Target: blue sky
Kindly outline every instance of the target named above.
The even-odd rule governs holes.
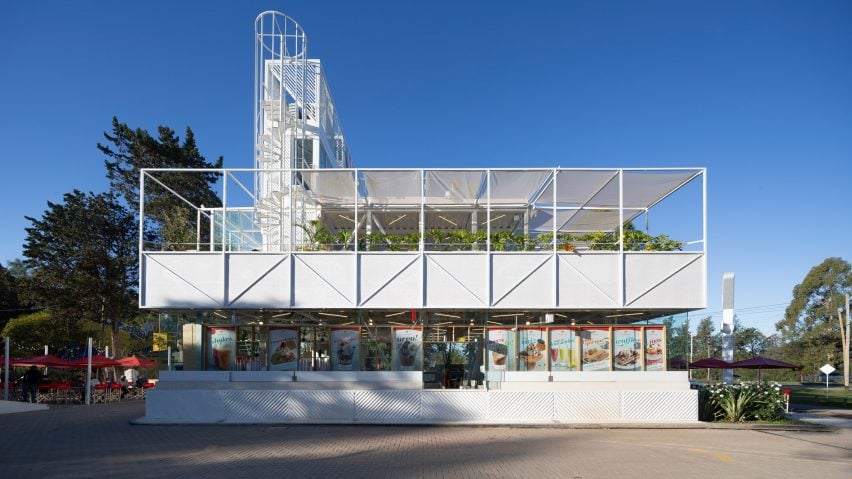
[[[709,184],[709,312],[719,313],[722,271],[737,274],[736,302],[742,322],[771,333],[796,285],[812,267],[831,255],[850,259],[850,182],[852,171],[852,3],[841,1],[799,2],[459,2],[455,1],[111,2],[85,2],[5,2],[0,8],[0,156],[4,179],[0,194],[0,263],[21,256],[26,215],[40,217],[47,204],[71,189],[102,191],[107,187],[102,158],[95,146],[114,114],[133,127],[193,127],[202,152],[211,159],[224,154],[226,167],[251,167],[253,18],[262,10],[279,9],[296,19],[308,33],[310,56],[322,59],[358,167],[634,167],[707,166]]]

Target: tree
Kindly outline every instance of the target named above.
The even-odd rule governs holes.
[[[130,128],[113,116],[112,123],[112,134],[104,132],[107,145],[98,143],[97,147],[106,156],[105,165],[112,190],[120,195],[132,211],[138,211],[140,170],[144,168],[221,168],[223,163],[221,155],[215,163],[210,163],[199,153],[192,128],[186,127],[183,144],[170,127],[158,126],[158,137],[154,138],[146,130]],[[145,216],[151,222],[146,222],[146,239],[161,247],[171,249],[187,249],[186,241],[194,244],[197,227],[203,236],[198,241],[209,241],[209,223],[196,226],[197,216],[192,207],[217,207],[222,204],[212,187],[220,177],[218,173],[158,172],[154,174],[157,181],[146,179]],[[158,181],[174,191],[167,191]],[[169,243],[176,238],[180,244]]]
[[[739,318],[735,316],[734,321],[734,360],[737,361],[756,356],[763,355],[770,345],[765,335],[759,329],[752,327],[746,327],[740,322]]]
[[[40,219],[27,217],[33,226],[26,228],[27,235],[24,246],[25,264],[32,273],[27,292],[36,303],[47,308],[56,320],[56,329],[72,336],[82,319],[110,326],[110,342],[114,349],[119,321],[127,320],[137,313],[135,287],[137,279],[136,246],[137,227],[134,217],[110,194],[85,194],[76,190],[64,195],[61,203],[48,202],[48,208]]]
[[[717,353],[721,350],[721,337],[715,334],[715,327],[711,316],[707,316],[699,321],[694,338],[694,355],[696,360],[702,357],[716,357]],[[710,380],[710,371],[708,368],[707,375],[707,379]]]
[[[29,356],[42,354],[44,345],[48,346],[52,354],[62,355],[63,350],[70,344],[75,344],[83,340],[79,329],[76,324],[70,332],[67,327],[59,318],[46,311],[42,311],[21,316],[10,320],[2,330],[2,335],[11,337],[11,356]]]
[[[823,363],[839,361],[842,357],[840,327],[837,317],[837,308],[845,304],[844,295],[852,291],[852,266],[841,258],[832,256],[811,269],[801,283],[793,288],[793,298],[786,310],[784,319],[776,323],[776,329],[781,333],[784,343],[782,350],[787,361],[804,365],[809,372],[815,372]]]
[[[19,295],[19,287],[17,279],[0,263],[0,329],[2,329],[10,318],[14,317],[22,313],[21,303]]]

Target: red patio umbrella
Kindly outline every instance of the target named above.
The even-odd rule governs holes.
[[[766,369],[802,369],[802,366],[799,366],[768,358],[758,356],[748,359],[732,363],[731,367],[736,368],[758,369],[758,381],[760,381],[761,370]]]
[[[116,360],[121,365],[125,367],[152,367],[156,365],[156,362],[141,356],[132,355],[132,356],[127,357]]]
[[[707,368],[714,369],[728,369],[732,368],[732,364],[720,359],[714,358],[704,358],[691,363],[688,368],[693,369]]]
[[[10,366],[23,367],[29,367],[34,365],[40,367],[46,367],[64,369],[72,369],[75,367],[73,363],[64,359],[49,354],[47,355],[40,355],[10,360]]]
[[[92,354],[92,368],[102,368],[116,366],[121,366],[121,364],[117,361],[98,354]],[[87,366],[88,358],[85,356],[81,358],[73,361],[71,361],[72,367],[77,368],[86,368]]]

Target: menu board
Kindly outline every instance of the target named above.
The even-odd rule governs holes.
[[[398,327],[393,329],[392,360],[392,370],[397,371],[405,371],[420,370],[422,362],[422,328],[416,328]]]
[[[208,330],[208,339],[207,370],[232,370],[235,362],[236,342],[236,327],[231,326],[227,327],[210,327]]]
[[[664,371],[665,359],[663,347],[664,343],[664,328],[649,328],[645,327],[645,371]]]
[[[515,355],[514,332],[507,328],[489,328],[488,333],[488,367],[489,371],[510,371],[515,369]]]
[[[553,327],[550,333],[550,347],[551,371],[574,371],[578,370],[577,357],[577,330],[574,328],[561,328]]]
[[[298,353],[298,332],[296,327],[270,327],[269,332],[269,371],[291,371],[296,370]]]
[[[641,370],[640,354],[641,352],[641,328],[636,327],[622,328],[617,327],[613,329],[613,366],[615,370],[624,371],[637,371]]]
[[[331,365],[331,369],[335,371],[347,371],[360,369],[360,328],[356,327],[332,327],[330,333]]]
[[[524,328],[519,331],[519,342],[518,355],[519,369],[522,371],[547,371],[547,356],[548,352],[547,341],[547,330],[544,328]]]
[[[609,328],[583,328],[581,332],[582,342],[582,369],[585,371],[608,371],[610,367]]]

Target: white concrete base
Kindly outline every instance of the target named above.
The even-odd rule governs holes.
[[[199,373],[171,374],[162,377],[157,389],[147,393],[146,414],[138,423],[245,423],[428,424],[548,424],[618,423],[692,423],[698,420],[698,392],[690,389],[683,373],[652,373],[641,382],[643,373],[604,375],[584,381],[562,381],[566,388],[554,387],[555,381],[540,382],[536,381],[503,382],[500,390],[469,389],[465,390],[377,389],[358,382],[354,388],[333,388],[334,382],[324,375],[315,376],[314,380],[323,383],[321,388],[313,388],[308,375],[296,382],[277,382],[279,387],[243,377],[217,381],[209,374],[195,384],[189,377]],[[351,381],[340,381],[340,385],[353,385]]]
[[[50,408],[44,404],[30,403],[19,401],[4,401],[0,400],[0,414],[27,412],[46,410]]]

